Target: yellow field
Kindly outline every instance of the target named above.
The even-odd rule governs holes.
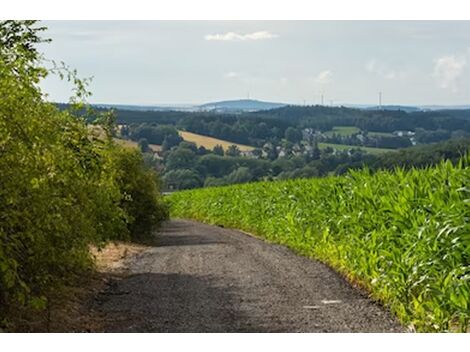
[[[240,151],[252,151],[254,148],[250,146],[243,145],[227,141],[214,138],[193,133],[184,131],[179,131],[180,136],[186,141],[195,143],[198,146],[203,146],[207,149],[211,150],[217,145],[221,145],[225,151],[229,146],[234,145],[238,147]]]
[[[126,140],[118,138],[114,138],[114,141],[119,144],[125,147],[132,148],[138,148],[138,143],[130,140]],[[161,151],[161,146],[159,145],[153,144],[149,144],[149,147],[152,151],[157,152]]]

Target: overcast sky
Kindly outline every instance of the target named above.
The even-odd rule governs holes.
[[[77,70],[82,77],[93,76],[91,103],[102,103],[155,105],[160,104],[190,104],[247,97],[262,100],[300,104],[317,104],[323,91],[325,103],[344,104],[377,104],[379,90],[383,92],[383,103],[417,105],[442,104],[470,104],[470,21],[395,22],[333,21],[193,21],[45,21],[52,43],[40,47],[47,58],[65,62]],[[71,90],[57,79],[49,79],[42,85],[52,101],[67,101]]]

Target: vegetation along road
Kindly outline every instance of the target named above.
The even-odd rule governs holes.
[[[325,265],[296,255],[287,248],[262,241],[241,232],[184,220],[173,220],[166,223],[160,232],[156,245],[127,260],[126,274],[111,281],[106,289],[92,303],[93,312],[102,317],[101,330],[111,332],[392,332],[404,330],[390,314],[360,291],[352,287],[341,277]]]

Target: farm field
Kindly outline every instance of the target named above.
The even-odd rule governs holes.
[[[369,131],[368,134],[369,136],[376,137],[393,137],[394,135],[393,133],[385,132],[375,132]]]
[[[217,145],[221,145],[225,151],[232,145],[236,145],[240,151],[250,151],[254,149],[253,147],[235,143],[202,135],[190,132],[183,131],[179,131],[182,138],[187,141],[195,143],[198,147],[201,146],[211,150]]]
[[[347,136],[360,132],[360,129],[356,127],[352,126],[336,126],[330,131],[328,131],[324,133],[324,134],[328,136],[332,136],[334,134],[342,136]]]
[[[351,149],[353,148],[360,149],[372,154],[380,154],[394,151],[394,149],[378,148],[369,147],[357,146],[338,144],[328,143],[318,143],[318,145],[320,149],[324,149],[328,147],[331,147],[340,151]]]
[[[324,262],[343,274],[352,282],[368,290],[373,297],[388,306],[405,326],[417,331],[467,331],[469,326],[470,272],[469,236],[470,230],[469,217],[470,191],[468,187],[470,177],[469,158],[454,167],[449,161],[432,168],[404,171],[383,171],[372,174],[366,170],[353,172],[345,176],[319,179],[304,179],[274,182],[264,182],[177,192],[167,197],[174,217],[196,219],[204,222],[242,229],[273,242],[285,245],[302,254]]]

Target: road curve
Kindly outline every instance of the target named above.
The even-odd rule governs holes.
[[[362,292],[352,287],[341,277],[325,265],[294,254],[287,248],[267,243],[237,231],[185,220],[172,220],[167,222],[159,232],[156,246],[151,247],[128,261],[126,274],[112,280],[106,289],[94,301],[92,309],[102,317],[103,331],[110,332],[395,332],[404,330],[385,309],[372,301]]]

